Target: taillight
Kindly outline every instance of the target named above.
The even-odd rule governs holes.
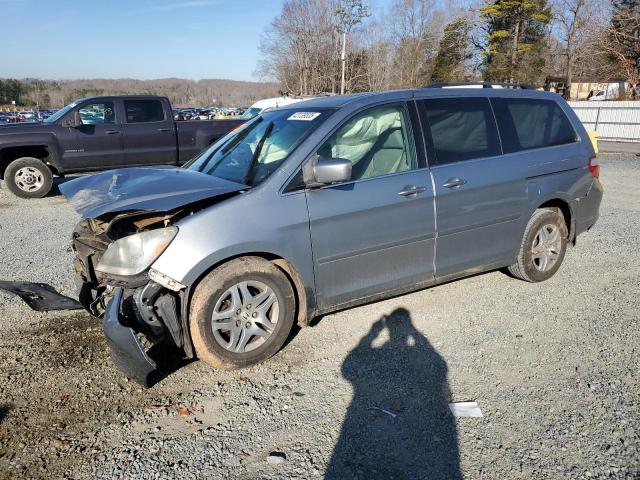
[[[600,172],[600,168],[599,161],[596,156],[592,156],[591,158],[590,156],[588,167],[591,173],[595,178],[599,178]]]

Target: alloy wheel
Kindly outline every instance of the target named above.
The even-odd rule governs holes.
[[[276,295],[270,287],[260,281],[244,281],[235,284],[225,291],[217,301],[213,311],[211,327],[214,337],[218,344],[227,350],[236,353],[246,353],[264,344],[274,331],[279,318],[279,303]]]
[[[556,263],[562,250],[562,236],[559,226],[555,224],[550,223],[544,225],[539,229],[534,238],[531,253],[534,266],[540,271],[544,272],[550,270]]]

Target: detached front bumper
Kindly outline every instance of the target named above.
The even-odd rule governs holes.
[[[104,316],[104,332],[111,350],[111,359],[126,376],[146,387],[150,386],[153,375],[157,367],[155,362],[148,356],[135,331],[121,322],[124,317],[121,312],[123,293],[123,288],[116,288],[114,294],[107,304]]]

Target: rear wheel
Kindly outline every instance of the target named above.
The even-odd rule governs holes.
[[[286,275],[273,263],[258,257],[243,257],[231,261],[215,269],[204,278],[197,287],[192,298],[189,321],[191,334],[196,353],[200,359],[217,368],[239,368],[262,362],[276,353],[286,341],[294,322],[295,312],[295,302],[293,289]]]
[[[558,211],[549,209],[540,209],[535,211],[527,225],[519,253],[516,262],[508,268],[510,273],[516,277],[529,282],[538,282],[546,280],[555,274],[560,267],[565,255],[567,246],[568,230],[562,216]]]
[[[23,198],[40,198],[45,196],[51,189],[53,181],[53,176],[49,168],[41,160],[31,157],[24,157],[16,160],[9,164],[5,171],[4,177],[8,189],[17,196]]]

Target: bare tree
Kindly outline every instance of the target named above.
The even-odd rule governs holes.
[[[335,89],[338,61],[337,53],[338,40],[333,20],[334,4],[329,0],[287,0],[283,5],[281,13],[272,23],[263,36],[260,47],[263,58],[258,70],[265,76],[273,78],[282,83],[286,91],[304,95]]]
[[[436,0],[396,0],[392,7],[391,12],[393,19],[393,33],[395,45],[394,86],[401,87],[418,87],[427,84],[431,74],[433,60],[436,56],[443,27],[446,22],[444,13],[436,7]]]
[[[376,19],[368,23],[364,32],[358,40],[360,44],[366,53],[365,66],[364,90],[373,91],[379,91],[391,88],[393,64],[394,47],[385,23],[380,19]]]
[[[601,20],[608,17],[601,14],[607,11],[606,2],[599,0],[556,0],[553,6],[553,18],[556,35],[558,41],[557,46],[560,54],[563,58],[562,67],[562,75],[567,81],[566,95],[569,99],[571,86],[576,73],[583,73],[587,70],[593,70],[593,64],[603,65],[607,64],[601,42],[606,26]]]

